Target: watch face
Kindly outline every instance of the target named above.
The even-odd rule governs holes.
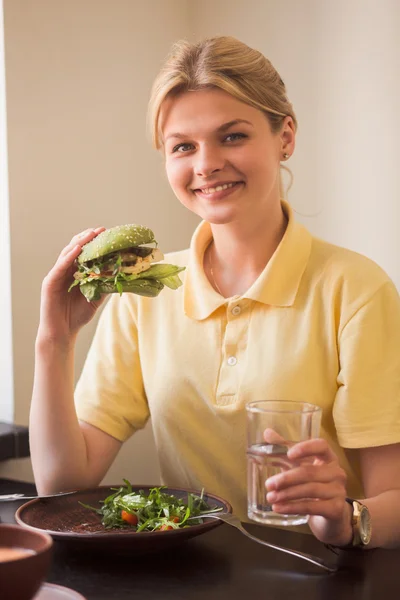
[[[360,536],[361,540],[364,545],[368,544],[371,538],[371,526],[370,515],[368,510],[364,505],[360,512]]]

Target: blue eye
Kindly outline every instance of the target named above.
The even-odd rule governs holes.
[[[193,145],[189,143],[182,143],[177,145],[172,149],[172,153],[179,152],[186,152],[188,151],[187,148],[192,149],[193,147]]]
[[[231,133],[226,136],[225,135],[224,141],[231,141],[235,142],[248,137],[246,134],[240,133]]]

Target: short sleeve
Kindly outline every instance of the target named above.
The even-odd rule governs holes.
[[[98,428],[119,440],[124,441],[136,430],[144,427],[149,417],[149,409],[142,379],[134,305],[130,295],[114,295],[108,302],[102,313],[78,383],[75,392],[75,405],[78,418]]]
[[[360,307],[344,326],[339,336],[339,351],[340,369],[338,377],[338,389],[333,408],[333,416],[340,446],[351,448],[372,447],[400,442],[400,297],[394,285],[390,280],[384,284]]]

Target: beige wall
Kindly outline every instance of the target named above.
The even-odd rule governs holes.
[[[146,107],[151,83],[172,42],[187,33],[187,0],[83,0],[5,0],[5,27],[10,200],[15,394],[15,423],[27,424],[32,385],[34,340],[37,329],[41,281],[62,247],[78,231],[90,226],[136,222],[148,225],[155,231],[161,248],[165,251],[186,247],[197,220],[180,205],[168,188],[160,158],[147,141],[145,125]],[[150,427],[126,444],[108,477],[117,483],[124,476],[143,483],[159,480]],[[28,459],[0,465],[0,476],[32,478]],[[94,329],[94,322],[81,333],[78,346],[76,367],[79,372]]]

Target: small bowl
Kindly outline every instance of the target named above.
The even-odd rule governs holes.
[[[17,525],[0,524],[0,549],[4,547],[12,547],[32,551],[28,554],[23,554],[19,557],[4,561],[0,556],[0,582],[1,598],[13,600],[31,600],[39,589],[47,574],[51,563],[53,544],[51,536],[43,532],[29,530]]]

